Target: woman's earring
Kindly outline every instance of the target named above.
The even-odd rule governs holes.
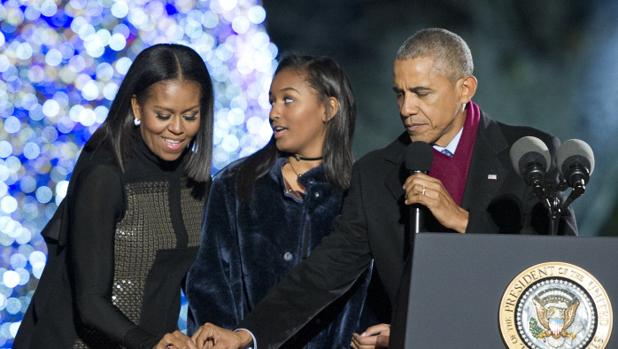
[[[139,126],[141,123],[140,119],[136,118],[134,118],[133,122],[135,126]]]

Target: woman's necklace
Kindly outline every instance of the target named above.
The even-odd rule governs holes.
[[[307,161],[313,161],[322,160],[323,158],[322,156],[316,157],[305,157],[299,154],[294,154],[294,158],[295,157],[297,161],[302,161],[300,160]]]
[[[323,157],[322,156],[316,157],[305,157],[299,154],[295,154],[290,158],[288,160],[288,165],[289,163],[291,169],[295,175],[299,178],[306,172],[298,172],[292,163],[295,159],[296,162],[307,161],[318,161],[323,159]]]
[[[288,165],[289,164],[291,169],[298,178],[299,178],[305,173],[299,173],[294,167],[291,161],[288,161]]]

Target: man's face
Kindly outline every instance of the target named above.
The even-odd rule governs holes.
[[[448,77],[447,73],[441,65],[432,57],[420,57],[412,59],[394,60],[394,88],[401,117],[404,125],[412,141],[418,141],[445,146],[451,141],[461,128],[465,120],[465,105],[471,97],[466,93],[465,78],[454,81]]]

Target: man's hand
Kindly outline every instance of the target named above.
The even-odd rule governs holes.
[[[388,348],[389,344],[390,332],[390,325],[384,323],[369,327],[361,334],[354,333],[352,337],[352,341],[351,346],[354,349],[369,349]]]
[[[206,348],[211,349],[241,349],[251,345],[252,339],[249,333],[245,330],[233,331],[222,328],[210,323],[205,323],[196,331],[192,337],[192,339],[196,344],[198,349]]]
[[[170,333],[166,333],[161,339],[154,349],[197,349],[197,347],[190,337],[177,330]]]
[[[436,219],[444,226],[460,233],[464,233],[468,224],[468,212],[456,204],[443,185],[441,181],[428,175],[422,173],[418,173],[408,177],[405,182],[403,188],[405,192],[405,205],[420,204],[428,208]]]

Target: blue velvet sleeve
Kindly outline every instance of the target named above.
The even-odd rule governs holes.
[[[242,319],[244,306],[242,280],[242,274],[236,225],[236,201],[234,197],[234,179],[230,177],[216,176],[212,183],[208,202],[205,208],[201,232],[201,241],[196,258],[188,273],[186,286],[190,312],[188,323],[189,333],[193,333],[200,326],[206,322],[211,322],[223,327],[232,327]]]

